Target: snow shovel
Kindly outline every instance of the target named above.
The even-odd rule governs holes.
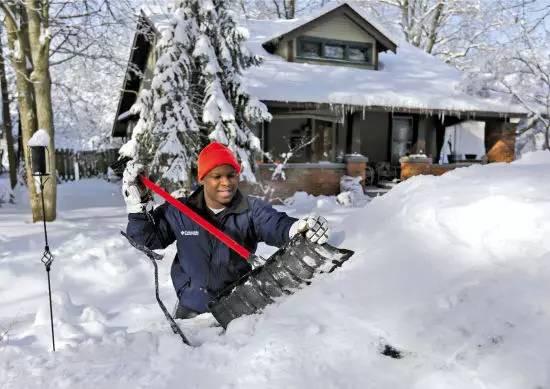
[[[145,186],[164,199],[251,264],[252,270],[224,289],[210,302],[209,307],[213,315],[225,329],[230,321],[241,316],[259,312],[278,297],[291,294],[305,285],[309,285],[311,279],[318,273],[330,272],[339,267],[353,255],[353,251],[334,247],[326,243],[322,245],[312,243],[301,234],[297,234],[293,239],[266,260],[252,253],[187,206],[173,197],[146,177],[141,174],[140,179]]]

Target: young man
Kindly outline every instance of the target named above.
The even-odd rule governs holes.
[[[171,268],[172,281],[179,300],[176,318],[189,318],[208,311],[208,302],[227,285],[235,281],[249,270],[250,265],[243,259],[168,203],[164,203],[153,210],[150,195],[139,182],[138,175],[145,170],[142,165],[130,163],[125,170],[123,180],[123,194],[129,215],[127,233],[136,241],[152,249],[162,249],[176,241],[177,253]],[[267,203],[256,198],[245,196],[238,190],[240,166],[232,152],[222,144],[214,142],[205,147],[198,156],[198,179],[201,186],[187,198],[178,199],[184,203],[253,253],[260,242],[279,247],[285,244],[297,233],[303,233],[312,242],[322,244],[328,240],[328,222],[322,217],[308,217],[298,220],[276,210]]]

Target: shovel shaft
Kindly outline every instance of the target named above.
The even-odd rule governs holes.
[[[243,258],[243,259],[248,260],[251,254],[248,250],[234,240],[229,236],[184,204],[176,199],[160,187],[143,175],[141,175],[140,178],[142,183],[148,188],[163,198],[169,203],[175,207],[186,216],[203,228]]]

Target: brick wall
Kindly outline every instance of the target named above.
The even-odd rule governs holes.
[[[422,174],[428,174],[434,176],[439,176],[450,171],[458,168],[472,165],[474,163],[480,163],[478,162],[463,162],[441,165],[433,164],[431,159],[427,158],[420,161],[412,159],[412,160],[407,157],[403,157],[401,160],[401,179],[405,180],[408,178]]]
[[[284,171],[286,176],[286,180],[271,181],[271,178],[275,165],[271,164],[258,164],[257,179],[264,185],[268,185],[275,190],[271,197],[279,197],[283,199],[291,196],[297,191],[303,191],[313,195],[335,195],[340,193],[340,179],[346,172],[346,165],[337,163],[298,163],[294,164],[288,164]],[[259,188],[252,188],[245,183],[241,188],[248,193],[259,194]]]
[[[356,154],[350,154],[345,156],[346,166],[346,175],[353,177],[361,177],[361,184],[364,188],[366,180],[366,170],[368,159],[362,155]]]
[[[413,176],[424,174],[432,174],[432,164],[431,159],[430,161],[422,162],[403,161],[400,163],[401,167],[400,172],[400,176],[401,180],[405,180]]]
[[[430,161],[423,162],[405,161],[407,160],[401,162],[401,180],[405,180],[411,177],[418,175],[433,175],[437,176],[460,167],[464,167],[472,165],[472,163],[460,163],[440,165],[438,164],[434,164]]]

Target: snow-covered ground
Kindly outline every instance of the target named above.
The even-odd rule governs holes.
[[[57,353],[51,353],[46,274],[40,260],[44,243],[41,223],[32,224],[23,192],[17,205],[4,204],[0,210],[0,388],[179,388],[438,388],[550,388],[550,299],[550,152],[529,153],[515,163],[461,168],[440,177],[414,177],[360,209],[340,207],[333,197],[313,197],[297,193],[292,204],[282,208],[296,216],[314,213],[325,215],[333,228],[331,243],[357,251],[350,261],[335,273],[319,276],[311,286],[267,308],[264,313],[235,320],[224,333],[209,314],[179,323],[197,348],[188,348],[172,333],[154,299],[152,266],[118,234],[125,225],[124,209],[118,186],[95,179],[59,185],[59,219],[48,225],[50,245],[55,256],[52,272]],[[169,307],[176,301],[168,275],[171,259],[161,264],[161,293]],[[394,359],[379,353],[386,343],[402,351],[403,359]],[[266,255],[273,249],[263,246],[261,251]]]

